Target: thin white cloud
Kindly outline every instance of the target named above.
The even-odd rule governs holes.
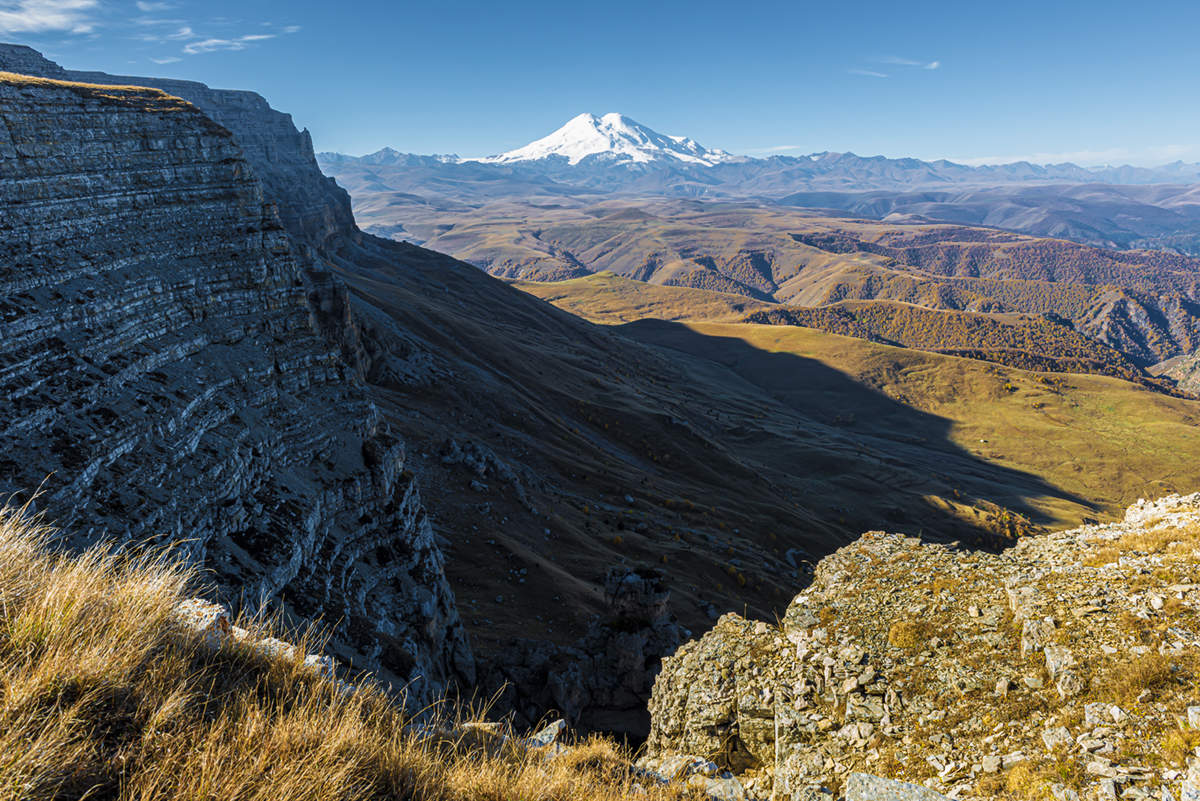
[[[138,34],[132,37],[139,41],[155,43],[163,43],[171,41],[185,41],[193,39],[200,38],[189,25],[178,28],[174,33],[146,33]]]
[[[170,57],[156,58],[151,58],[150,61],[156,64],[162,65],[180,62],[182,58],[174,56],[168,56]]]
[[[856,68],[848,70],[849,74],[883,79],[889,77],[888,73],[883,73],[878,71],[865,69],[858,69]]]
[[[210,38],[190,43],[183,48],[183,54],[194,55],[222,51],[237,51],[244,50],[252,43],[276,38],[276,34],[253,34],[230,38]]]
[[[283,28],[283,33],[288,34],[293,34],[298,32],[302,29],[300,25],[290,25]]]
[[[927,61],[922,61],[908,58],[893,56],[887,56],[878,60],[882,63],[900,66],[915,67],[927,70],[936,70],[940,68],[941,64],[939,60]]]
[[[147,17],[135,17],[130,20],[131,23],[138,26],[146,27],[161,26],[186,24],[186,20],[175,18]]]
[[[54,32],[65,32],[77,34],[90,33],[95,27],[90,13],[98,7],[98,0],[0,0],[0,34]]]
[[[136,7],[143,13],[150,13],[168,10],[173,7],[171,3],[163,2],[145,2],[140,0],[136,3]]]

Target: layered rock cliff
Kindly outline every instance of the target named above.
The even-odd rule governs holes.
[[[139,76],[121,76],[98,72],[66,70],[31,48],[18,45],[0,44],[0,71],[88,83],[152,87],[188,101],[209,117],[233,133],[245,159],[263,185],[265,196],[275,203],[284,226],[295,238],[315,247],[334,247],[359,236],[350,207],[350,197],[332,179],[323,175],[317,166],[310,134],[307,130],[297,130],[290,115],[273,109],[262,96],[250,91],[213,89],[199,82]]]
[[[706,758],[738,775],[753,797],[811,799],[835,796],[855,770],[921,783],[956,798],[1173,798],[1200,790],[1200,698],[1195,694],[1200,668],[1200,494],[1135,504],[1121,522],[1026,538],[1003,554],[973,553],[878,531],[820,561],[812,585],[794,599],[778,626],[726,614],[713,630],[667,659],[653,691],[648,766],[657,767],[684,754]]]
[[[105,538],[174,541],[204,563],[228,600],[254,608],[269,598],[301,618],[320,618],[336,628],[330,650],[426,697],[454,679],[473,679],[473,663],[432,533],[399,438],[390,432],[343,353],[351,339],[344,291],[289,237],[279,216],[318,242],[341,223],[326,216],[330,203],[276,187],[268,195],[293,201],[289,208],[267,202],[255,174],[254,159],[276,165],[270,180],[286,182],[293,155],[312,147],[283,114],[243,150],[228,131],[190,104],[156,90],[52,81],[7,74],[0,77],[0,209],[0,492],[42,490],[36,506],[84,542]],[[266,103],[249,93],[223,93],[225,113],[262,119]],[[30,55],[7,48],[0,65],[38,69]]]

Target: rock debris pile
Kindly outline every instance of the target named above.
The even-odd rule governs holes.
[[[737,778],[743,798],[932,798],[934,791],[953,798],[1176,799],[1200,796],[1200,494],[1140,502],[1128,510],[1124,521],[1027,538],[1002,554],[971,552],[875,531],[821,561],[811,586],[793,600],[779,626],[726,614],[712,631],[668,657],[654,687],[646,768],[657,769],[681,757],[704,759]],[[858,773],[913,783],[912,795],[861,795],[866,779],[851,779]]]

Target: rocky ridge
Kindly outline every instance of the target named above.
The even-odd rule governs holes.
[[[43,487],[37,506],[83,544],[101,539],[175,541],[208,569],[227,600],[254,609],[268,599],[295,616],[337,623],[331,651],[408,688],[416,699],[441,691],[449,681],[473,679],[473,662],[403,444],[384,422],[344,351],[353,337],[343,289],[288,234],[234,137],[191,104],[156,90],[64,82],[7,74],[0,77],[0,299],[0,423],[6,454],[0,461],[0,488],[9,493]]]
[[[198,82],[141,76],[124,76],[92,71],[67,70],[29,47],[0,43],[0,71],[85,83],[152,87],[188,101],[210,118],[233,133],[243,157],[263,186],[265,196],[275,203],[283,225],[297,239],[318,248],[333,247],[358,237],[348,195],[334,180],[322,174],[316,163],[311,136],[307,130],[297,130],[290,115],[273,109],[261,95],[250,91],[214,89]]]
[[[856,771],[909,782],[952,798],[1157,799],[1196,798],[1200,788],[1200,595],[1200,494],[1141,502],[1129,508],[1123,521],[1026,538],[1004,553],[968,552],[884,532],[871,532],[818,563],[813,584],[794,599],[778,626],[727,613],[712,631],[666,658],[650,704],[652,726],[644,768],[656,769],[682,758],[707,760],[738,778],[741,797],[794,799],[841,798]]]

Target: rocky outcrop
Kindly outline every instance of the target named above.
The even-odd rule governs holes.
[[[1200,351],[1166,361],[1156,368],[1160,373],[1176,381],[1180,390],[1200,395]]]
[[[66,79],[66,72],[62,67],[46,58],[35,49],[22,45],[0,43],[0,71],[58,79]]]
[[[878,781],[852,777],[857,770],[913,783],[956,798],[993,798],[1007,791],[1021,797],[1086,798],[1167,798],[1180,791],[1186,770],[1200,770],[1200,709],[1195,691],[1200,666],[1200,501],[1199,494],[1139,503],[1128,510],[1124,521],[1023,539],[1004,554],[965,552],[893,534],[870,533],[820,562],[812,585],[793,600],[780,626],[726,614],[711,632],[667,658],[654,688],[645,768],[685,755],[707,758],[738,776],[751,796],[781,799],[926,797],[917,786],[906,794],[862,795]]]
[[[254,92],[214,89],[197,82],[138,76],[121,76],[98,72],[66,70],[30,48],[18,45],[0,44],[0,70],[30,75],[88,83],[152,87],[188,101],[213,120],[233,133],[245,159],[263,185],[266,197],[275,203],[284,226],[295,238],[306,244],[319,248],[339,246],[344,240],[358,237],[348,195],[334,180],[323,175],[317,166],[310,134],[307,130],[297,130],[290,115],[271,108],[265,99]]]
[[[36,505],[82,543],[101,539],[173,541],[206,566],[228,601],[254,608],[269,599],[297,617],[324,620],[335,629],[330,651],[426,697],[454,679],[472,679],[473,664],[434,538],[400,440],[388,430],[343,353],[348,340],[344,292],[289,237],[234,137],[191,105],[155,90],[59,82],[7,75],[0,78],[0,433],[0,492],[42,490]],[[271,157],[270,132],[264,132],[259,158]],[[302,196],[290,213],[305,226]],[[245,95],[245,109],[260,112],[255,96]],[[16,66],[9,47],[0,65]]]
[[[660,666],[661,657],[672,652],[689,633],[676,624],[669,610],[669,594],[663,576],[655,571],[614,568],[604,577],[605,612],[593,621],[585,636],[571,646],[563,647],[547,642],[521,642],[493,657],[482,677],[484,689],[495,695],[502,709],[510,710],[523,726],[537,721],[549,710],[557,710],[572,724],[586,729],[623,733],[640,739],[647,733],[649,721],[645,709],[651,686]]]

